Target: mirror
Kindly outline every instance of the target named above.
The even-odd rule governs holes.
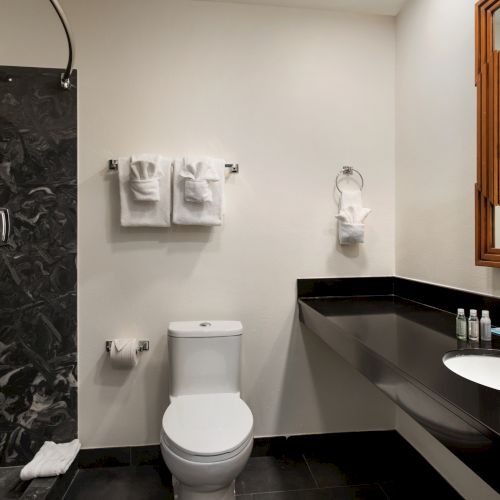
[[[493,15],[493,31],[494,43],[493,41],[495,51],[500,51],[500,11],[496,11]]]
[[[500,248],[500,207],[496,205],[495,210],[495,218],[494,235],[495,238],[494,243],[494,247],[496,248]]]
[[[478,157],[476,191],[476,265],[500,267],[500,0],[476,0],[476,65],[475,80],[477,91],[477,126],[478,136],[477,153]]]

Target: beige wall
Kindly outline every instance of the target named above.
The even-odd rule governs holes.
[[[485,293],[500,293],[500,271],[476,267],[474,260],[474,187],[476,171],[476,115],[474,77],[474,0],[409,0],[397,18],[397,128],[396,151],[397,164],[396,177],[396,232],[397,236],[396,273],[402,276]]]
[[[243,352],[243,394],[255,415],[257,435],[291,434],[394,427],[394,407],[314,336],[300,330],[296,316],[295,278],[302,276],[388,275],[394,273],[394,100],[395,26],[392,18],[346,15],[340,13],[182,0],[66,0],[63,4],[75,32],[79,80],[79,429],[84,447],[156,443],[167,398],[166,332],[168,321],[205,318],[242,319],[245,329]],[[227,182],[227,216],[225,226],[211,231],[183,227],[170,230],[121,229],[118,224],[118,202],[116,176],[106,174],[107,159],[142,151],[169,154],[200,153],[221,156],[241,164],[241,173]],[[35,0],[0,0],[0,65],[63,66],[66,55],[63,33],[48,3]],[[334,177],[342,164],[353,164],[366,175],[366,204],[375,210],[368,220],[367,242],[357,254],[336,247],[333,192]],[[140,366],[129,375],[110,370],[104,351],[105,339],[131,335],[152,340],[152,351],[143,355]]]
[[[397,19],[396,110],[396,273],[401,276],[484,293],[500,293],[500,273],[496,270],[474,267],[474,188],[476,169],[476,115],[474,79],[474,0],[409,0]],[[425,456],[442,475],[468,500],[485,500],[498,498],[498,494],[445,448],[402,410],[397,410],[396,429]]]

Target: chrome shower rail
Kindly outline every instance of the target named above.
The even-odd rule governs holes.
[[[72,34],[65,14],[58,0],[49,0],[56,12],[63,26],[66,36],[68,44],[68,62],[65,71],[61,75],[61,79],[60,83],[62,88],[66,90],[71,89],[71,81],[70,79],[73,69],[74,47]]]

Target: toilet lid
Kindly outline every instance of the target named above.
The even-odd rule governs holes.
[[[173,446],[190,455],[205,456],[222,455],[235,450],[247,441],[253,430],[253,416],[249,408],[239,396],[234,394],[212,394],[206,395],[180,396],[174,399],[165,412],[162,424],[165,437]]]

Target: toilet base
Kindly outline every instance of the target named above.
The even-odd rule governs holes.
[[[189,486],[180,483],[176,478],[172,476],[172,481],[174,492],[174,496],[175,500],[235,500],[235,481],[234,481],[224,488],[213,491],[204,491],[196,490]]]

